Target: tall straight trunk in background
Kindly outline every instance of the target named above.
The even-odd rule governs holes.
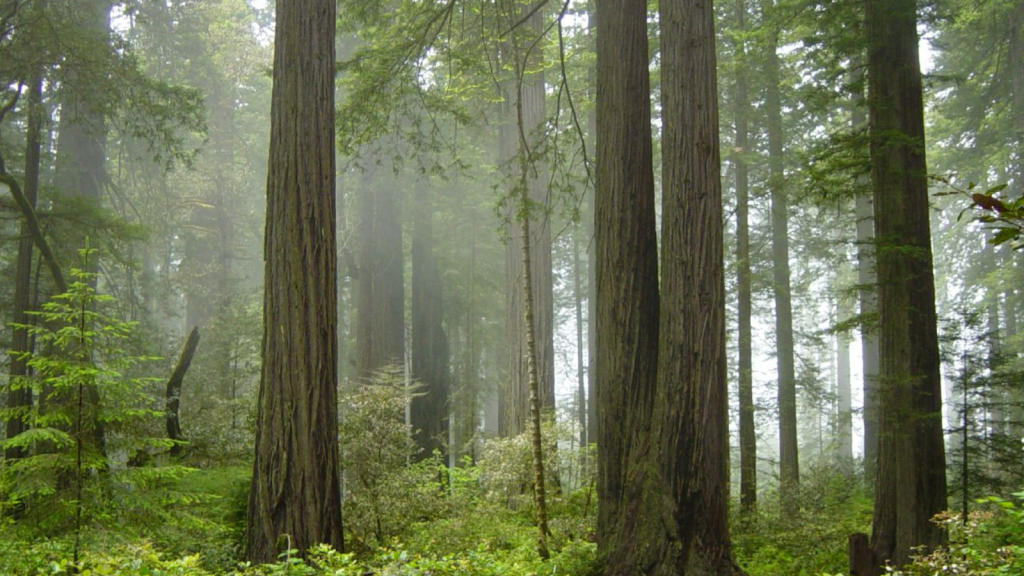
[[[284,545],[304,553],[310,546],[322,542],[343,550],[337,435],[337,334],[334,92],[336,3],[332,0],[280,0],[276,7],[276,20],[265,241],[264,323],[254,465],[247,514],[246,557],[253,562],[273,562]]]
[[[545,411],[554,407],[554,330],[551,229],[544,209],[550,205],[546,164],[540,145],[545,125],[545,84],[543,72],[537,70],[543,64],[541,46],[535,42],[543,32],[541,9],[537,11],[517,28],[509,50],[515,75],[507,85],[506,109],[511,116],[511,125],[505,128],[505,136],[512,140],[503,144],[511,155],[513,173],[506,247],[506,335],[509,353],[509,371],[503,404],[502,435],[509,436],[526,432],[529,420],[529,383],[524,306],[527,295],[523,280],[526,275],[522,268],[522,229],[516,213],[518,201],[515,188],[526,183],[529,201],[535,208],[530,210],[531,280],[536,340],[536,360],[539,380],[541,409]],[[522,7],[523,13],[534,8],[531,4]]]
[[[596,180],[589,191],[585,204],[584,220],[586,233],[587,263],[587,348],[588,355],[587,374],[587,424],[587,444],[596,443],[598,436],[599,419],[595,376],[596,372],[597,340],[596,328],[597,302],[595,223]],[[595,105],[587,115],[587,131],[590,136],[588,147],[588,159],[592,161],[596,158],[597,125]],[[594,2],[590,2],[588,6],[589,32],[592,49],[596,52],[595,33],[597,26],[597,13]],[[588,72],[591,93],[596,103],[596,69],[590,68]],[[591,167],[591,176],[596,179],[597,171]]]
[[[368,380],[381,370],[390,366],[401,369],[405,361],[404,272],[402,230],[393,183],[380,176],[383,171],[376,166],[378,154],[372,152],[368,157],[359,193],[358,255],[359,273],[357,282],[356,343],[356,365],[358,378]]]
[[[669,527],[648,519],[658,518],[664,501],[656,488],[659,474],[644,462],[649,445],[657,378],[659,306],[657,248],[652,154],[647,28],[647,4],[645,0],[597,0],[597,187],[595,199],[596,291],[596,370],[594,374],[597,395],[598,505],[597,538],[605,576],[631,576],[637,572],[646,573],[670,542]]]
[[[856,189],[855,206],[858,271],[858,295],[861,318],[862,373],[864,460],[866,478],[873,479],[876,467],[878,439],[878,393],[877,378],[879,367],[879,344],[876,324],[877,310],[874,207],[870,183],[870,173],[866,171],[856,176],[855,185]],[[851,118],[852,127],[855,131],[866,130],[868,120],[863,101],[863,88],[859,87],[852,95],[853,104]],[[860,85],[861,79],[857,78],[853,85]],[[854,67],[859,68],[863,62],[857,62]]]
[[[735,9],[737,35],[735,43],[737,63],[735,89],[735,181],[737,200],[737,244],[736,248],[738,304],[738,386],[740,453],[740,490],[741,506],[745,512],[751,510],[757,505],[756,435],[754,415],[752,353],[752,297],[750,255],[749,214],[749,169],[746,159],[749,147],[747,66],[744,42],[746,9],[745,0],[736,0]]]
[[[587,442],[587,410],[586,379],[584,367],[582,293],[580,267],[579,227],[572,231],[573,269],[573,292],[575,313],[576,335],[577,379],[577,417],[579,425],[579,440],[580,446],[585,446]]]
[[[86,54],[90,50],[83,50],[78,53],[71,53],[63,65],[67,70],[67,76],[62,89],[55,183],[65,197],[80,203],[70,208],[90,215],[101,208],[104,186],[107,182],[106,159],[107,124],[102,109],[102,98],[109,96],[97,93],[93,79],[89,77],[91,65]],[[109,49],[111,0],[86,0],[75,7],[82,33],[89,36],[92,50]],[[106,446],[104,429],[99,419],[100,397],[96,386],[85,386],[83,405],[92,442],[105,454]],[[89,246],[88,225],[76,231],[76,236],[59,258],[63,263],[94,273],[99,269],[97,255],[90,256],[84,265],[78,250]],[[40,402],[66,403],[73,402],[72,398],[55,398],[45,389]]]
[[[932,548],[943,543],[946,536],[930,519],[947,507],[944,441],[941,414],[941,386],[929,220],[929,204],[925,155],[922,84],[918,52],[917,16],[915,0],[866,0],[866,30],[868,50],[868,82],[872,178],[874,192],[879,316],[880,366],[879,378],[880,414],[878,468],[876,478],[872,544],[881,561],[888,560],[898,566],[907,562],[914,547]]]
[[[420,449],[419,458],[429,458],[435,450],[443,453],[447,451],[449,427],[449,391],[450,387],[449,342],[444,327],[443,287],[433,250],[432,208],[429,190],[425,187],[419,190],[417,205],[418,211],[414,223],[412,251],[411,350],[411,373],[413,380],[421,386],[411,403],[411,423],[415,431],[415,439]]]
[[[852,445],[853,437],[852,412],[851,367],[850,355],[851,339],[849,331],[845,330],[836,331],[838,424],[837,455],[841,469],[846,475],[851,476],[853,472],[853,450]],[[837,309],[836,307],[837,323],[843,323],[850,319],[851,313],[851,302],[842,289],[836,292]],[[843,265],[842,270],[848,269]]]
[[[766,95],[765,107],[768,131],[769,172],[768,183],[771,200],[773,283],[774,281],[777,375],[779,418],[780,496],[784,513],[794,514],[798,508],[799,467],[798,450],[796,386],[789,259],[788,202],[784,170],[784,142],[780,82],[780,61],[778,55],[778,30],[772,22],[765,53]],[[773,0],[763,0],[762,11],[766,20],[770,22],[775,18],[775,6]]]
[[[42,71],[38,71],[29,88],[28,99],[28,121],[26,138],[25,171],[23,194],[30,205],[35,209],[39,185],[42,129],[46,112],[43,103],[43,80]],[[13,325],[28,325],[32,319],[28,314],[31,304],[32,264],[33,242],[28,224],[23,221],[20,227],[14,282]],[[22,355],[31,352],[31,341],[28,333],[25,329],[12,328],[12,340],[9,364],[9,384],[16,384],[17,379],[27,376],[28,372],[26,361]],[[33,405],[33,395],[31,386],[19,387],[8,390],[7,408],[27,410]],[[6,423],[6,438],[11,439],[28,429],[27,423],[22,418],[12,417]],[[26,453],[22,447],[9,447],[5,452],[6,459],[11,460],[23,457]]]
[[[734,562],[728,528],[729,452],[728,397],[726,369],[723,222],[715,30],[713,3],[703,0],[660,0],[662,107],[663,120],[662,151],[663,178],[660,333],[658,385],[654,416],[655,436],[651,443],[658,447],[662,477],[678,507],[668,517],[675,521],[671,529],[679,537],[682,563],[665,562],[657,573],[684,573],[690,576],[729,576],[743,573]]]

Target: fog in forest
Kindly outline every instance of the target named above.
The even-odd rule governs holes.
[[[1024,214],[1024,3],[1012,0],[721,0],[715,4],[693,0],[417,0],[0,0],[0,574],[365,575],[831,575],[1024,573],[1024,342],[1018,334]]]

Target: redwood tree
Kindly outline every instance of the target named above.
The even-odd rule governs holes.
[[[913,0],[867,0],[865,21],[868,44],[868,81],[872,179],[874,193],[880,349],[879,392],[879,437],[872,544],[880,560],[902,565],[908,561],[914,546],[934,547],[944,542],[943,532],[930,518],[946,508],[946,476],[941,411],[941,387],[929,218],[929,203],[925,157],[922,84],[918,52],[916,4]]]
[[[336,3],[332,0],[278,0],[276,7],[276,21],[265,243],[264,328],[254,467],[248,506],[246,556],[254,562],[274,560],[284,544],[301,552],[320,542],[343,548],[337,437],[337,346],[334,101]]]

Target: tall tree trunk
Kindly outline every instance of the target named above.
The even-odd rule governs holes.
[[[856,176],[855,186],[857,191],[855,204],[859,297],[860,314],[863,320],[861,325],[863,411],[865,476],[869,479],[874,479],[876,467],[878,439],[878,393],[877,378],[879,367],[879,347],[877,329],[875,325],[877,318],[877,307],[874,218],[874,207],[870,184],[870,173],[864,172]],[[867,130],[867,116],[863,101],[863,87],[852,94],[853,104],[851,120],[854,131]]]
[[[598,507],[597,538],[606,576],[649,574],[672,540],[671,525],[646,520],[660,517],[663,505],[657,470],[644,461],[654,449],[650,444],[651,418],[657,379],[659,304],[657,251],[648,64],[647,7],[645,0],[597,0],[597,182],[595,227],[597,294],[595,376],[598,406]]]
[[[837,366],[838,434],[837,454],[841,469],[849,476],[853,474],[853,449],[852,445],[853,437],[852,413],[851,374],[850,349],[851,339],[849,331],[841,330],[836,332]],[[845,323],[851,317],[851,301],[841,288],[836,294],[837,310],[837,323]],[[845,264],[842,269],[847,270]]]
[[[543,62],[540,46],[533,44],[543,33],[541,10],[537,10],[516,32],[511,49],[515,74],[508,89],[507,110],[515,116],[505,135],[515,142],[512,155],[518,160],[512,165],[519,170],[512,179],[513,186],[527,186],[530,203],[538,207],[529,211],[531,220],[529,227],[533,236],[527,240],[531,245],[530,296],[535,304],[533,330],[537,336],[536,351],[541,407],[545,410],[554,408],[554,371],[552,245],[550,226],[544,208],[551,205],[547,187],[546,164],[540,145],[545,125],[545,85],[543,71],[537,71]],[[508,384],[504,397],[503,435],[515,435],[526,431],[529,420],[529,385],[523,309],[527,295],[521,277],[526,275],[522,269],[521,246],[524,240],[516,214],[509,219],[508,236],[506,245],[507,335],[510,353]],[[521,210],[516,200],[510,200],[510,210]],[[513,187],[513,196],[519,196]],[[534,7],[524,6],[527,11]]]
[[[585,222],[587,257],[587,312],[586,316],[587,334],[587,444],[597,443],[599,423],[595,375],[596,371],[597,337],[596,330],[597,298],[595,225],[595,216],[596,182],[594,182],[586,200]],[[596,106],[588,114],[588,132],[591,136],[591,143],[588,149],[590,155],[596,155],[596,139],[597,135]],[[597,24],[596,13],[591,2],[589,14],[591,35],[594,37]],[[591,88],[596,98],[596,71],[590,68],[589,75]],[[591,168],[591,174],[596,177],[596,172]]]
[[[742,573],[733,560],[728,528],[729,444],[726,363],[723,225],[714,18],[712,3],[699,0],[660,0],[663,129],[662,142],[663,177],[660,339],[658,385],[654,421],[663,477],[676,501],[673,530],[681,542],[682,565],[670,560],[660,565],[658,573],[725,576]]]
[[[577,226],[573,231],[572,241],[573,259],[573,289],[576,331],[577,371],[577,416],[579,424],[579,440],[580,446],[586,446],[587,430],[587,411],[586,380],[584,367],[582,294],[580,266],[579,230]]]
[[[784,514],[794,514],[798,508],[799,467],[798,448],[796,386],[790,281],[788,217],[788,198],[784,170],[784,141],[780,86],[780,64],[778,54],[778,30],[772,22],[766,48],[766,110],[769,146],[769,174],[768,183],[771,199],[773,272],[775,303],[775,314],[780,444],[780,494]],[[762,10],[767,21],[771,22],[775,15],[774,0],[763,0]]]
[[[740,487],[741,506],[746,512],[756,507],[757,491],[755,408],[753,400],[752,337],[752,300],[749,223],[749,169],[745,157],[749,152],[747,65],[744,42],[746,9],[745,0],[737,0],[735,7],[737,34],[735,44],[737,63],[735,90],[735,168],[737,203],[737,244],[736,251],[738,283],[738,383],[741,476]]]
[[[543,446],[541,426],[541,410],[539,377],[536,359],[536,340],[534,310],[534,299],[530,288],[532,279],[531,260],[531,238],[529,209],[525,208],[521,210],[522,217],[521,224],[523,241],[521,245],[524,293],[524,323],[526,334],[527,373],[529,388],[530,428],[534,475],[534,496],[537,513],[538,534],[537,549],[541,558],[548,559],[549,553],[547,542],[548,533]],[[528,190],[524,181],[520,198],[521,205],[525,207],[528,201]],[[527,168],[523,166],[524,174]]]
[[[876,478],[873,546],[881,561],[889,560],[897,566],[908,562],[914,546],[931,548],[944,543],[943,531],[930,520],[947,506],[945,462],[941,414],[941,390],[925,158],[922,83],[919,63],[916,4],[913,0],[867,0],[865,21],[868,44],[868,77],[872,178],[874,193],[880,330],[880,413],[878,469]]]
[[[450,378],[448,337],[443,326],[444,314],[442,283],[433,251],[432,210],[429,190],[425,186],[419,190],[418,213],[414,223],[412,252],[411,351],[411,373],[413,380],[422,387],[411,401],[411,423],[415,431],[415,439],[421,450],[418,458],[430,458],[435,450],[443,453],[447,451],[449,427],[449,398]]]
[[[36,206],[39,184],[42,129],[46,112],[43,103],[43,81],[42,72],[38,71],[29,88],[28,101],[28,120],[26,140],[24,197],[33,210]],[[29,325],[32,318],[27,314],[31,304],[33,241],[28,223],[23,220],[21,224],[14,282],[13,325]],[[12,331],[12,343],[9,364],[9,388],[7,402],[7,408],[28,412],[33,404],[32,387],[18,384],[18,379],[28,375],[27,363],[23,355],[32,352],[28,331],[14,327]],[[30,425],[24,419],[14,416],[6,422],[6,436],[9,440],[27,430]],[[10,447],[4,452],[8,461],[26,456],[22,447]]]
[[[343,550],[337,435],[337,334],[334,93],[336,3],[332,0],[284,0],[277,2],[266,223],[264,325],[255,453],[248,508],[246,558],[256,562],[270,562],[281,550],[279,539],[287,535],[286,545],[303,553],[311,546],[322,542]]]
[[[98,210],[102,203],[103,188],[108,179],[106,172],[106,150],[107,126],[98,99],[104,97],[96,93],[86,53],[70,55],[67,64],[68,76],[64,86],[65,99],[61,102],[59,139],[55,183],[66,197],[77,199],[81,204],[79,209]],[[111,0],[88,0],[78,9],[82,30],[91,37],[95,50],[106,49],[109,42]],[[105,433],[99,418],[100,398],[96,387],[91,385],[84,388],[82,405],[87,412],[86,427],[93,443],[105,454]],[[98,258],[94,255],[89,257],[84,265],[76,250],[89,246],[88,231],[78,231],[78,237],[70,245],[65,262],[72,262],[93,274],[98,270]],[[55,403],[66,403],[76,401],[71,398],[52,398]]]
[[[395,194],[392,183],[378,176],[380,172],[374,165],[378,156],[370,153],[360,192],[359,205],[359,271],[357,295],[357,374],[360,379],[368,379],[387,366],[402,368],[405,357],[404,298],[404,271],[402,247],[402,227],[398,217]]]

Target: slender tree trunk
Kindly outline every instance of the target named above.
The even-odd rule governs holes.
[[[660,519],[663,505],[658,471],[645,461],[654,449],[650,444],[650,432],[657,377],[659,307],[656,226],[651,137],[650,92],[648,69],[647,8],[645,0],[597,0],[597,191],[595,199],[596,285],[596,402],[600,407],[597,424],[598,466],[598,544],[606,576],[632,576],[637,573],[650,574],[672,540],[672,525],[646,521],[651,518]]]
[[[536,70],[543,63],[540,45],[533,42],[543,33],[540,9],[517,29],[510,51],[515,72],[509,87],[506,109],[516,117],[506,133],[516,144],[506,143],[512,156],[521,160],[513,164],[520,171],[512,179],[513,184],[527,187],[530,203],[541,208],[530,210],[531,250],[530,291],[535,307],[536,360],[540,385],[540,399],[542,410],[554,408],[554,371],[552,245],[550,226],[544,208],[550,206],[546,164],[540,145],[546,117],[544,73]],[[529,417],[529,386],[523,310],[527,294],[519,277],[526,275],[521,267],[522,232],[516,217],[509,219],[506,249],[507,299],[508,304],[507,335],[511,352],[508,381],[504,402],[503,435],[515,435],[527,431]],[[510,202],[510,209],[517,210],[515,202]],[[523,10],[531,10],[534,6],[526,6]]]
[[[737,0],[735,7],[737,34],[736,46],[737,68],[735,88],[735,168],[737,203],[737,245],[736,250],[738,283],[738,373],[739,421],[741,474],[740,489],[741,505],[744,511],[750,511],[756,506],[757,490],[755,407],[753,400],[752,337],[752,301],[749,223],[749,169],[745,157],[749,152],[747,67],[744,43],[746,8],[744,0]]]
[[[888,560],[898,566],[907,562],[914,547],[932,548],[945,542],[943,531],[930,518],[947,507],[945,460],[941,415],[941,390],[925,158],[922,83],[919,63],[916,4],[913,0],[867,0],[866,8],[872,179],[874,191],[880,331],[880,412],[878,468],[876,480],[872,544],[881,561]]]
[[[836,332],[837,362],[838,436],[837,454],[841,468],[848,476],[853,474],[853,450],[852,443],[853,437],[852,414],[851,373],[850,350],[851,340],[849,331],[844,330]],[[851,315],[851,303],[846,295],[840,291],[836,294],[837,308],[837,322],[842,323],[848,320]]]
[[[766,49],[766,110],[769,146],[769,186],[771,198],[773,271],[775,306],[780,447],[781,500],[784,513],[793,515],[798,509],[799,466],[798,451],[796,386],[789,259],[788,202],[784,170],[784,141],[780,87],[780,64],[778,54],[778,30],[772,27]],[[773,0],[764,0],[762,8],[766,21],[774,18],[775,6]]]
[[[25,160],[25,182],[23,196],[31,208],[35,209],[39,185],[42,127],[45,114],[43,103],[43,81],[41,70],[31,82],[28,97],[28,119]],[[29,225],[24,219],[21,223],[14,282],[13,321],[14,325],[29,325],[32,319],[27,313],[30,308],[31,294],[33,239]],[[28,368],[23,355],[32,352],[28,331],[14,327],[12,331],[12,345],[9,372],[8,408],[28,412],[33,404],[32,387],[18,384],[18,379],[28,375]],[[6,436],[9,440],[27,430],[30,425],[24,419],[16,416],[6,421]],[[24,457],[26,451],[19,447],[10,447],[5,452],[6,459],[12,460]]]
[[[595,210],[596,184],[590,189],[586,203],[585,222],[587,257],[587,368],[587,444],[597,443],[599,423],[595,375],[596,371],[597,337],[596,331],[597,297],[595,225]],[[597,133],[596,106],[588,114],[588,132],[591,136],[591,145],[587,148],[590,155],[596,155],[596,139]],[[591,30],[595,30],[597,25],[596,13],[592,2],[589,14]],[[591,87],[596,97],[596,71],[589,70]],[[592,168],[591,172],[596,178],[596,171]]]
[[[863,320],[861,328],[861,342],[862,348],[864,452],[865,474],[868,479],[874,479],[876,467],[878,439],[878,399],[877,376],[879,368],[878,334],[875,324],[877,317],[877,308],[874,218],[873,201],[870,184],[870,173],[857,174],[855,185],[857,191],[855,206],[860,314]],[[863,100],[863,88],[852,94],[853,104],[851,123],[854,130],[867,130],[867,115]]]
[[[444,327],[443,287],[433,251],[432,207],[428,189],[424,187],[419,191],[418,212],[414,225],[412,255],[412,295],[411,310],[412,326],[411,349],[411,372],[413,380],[422,387],[411,402],[411,420],[417,444],[421,449],[418,458],[430,458],[435,450],[446,454],[449,429],[449,390],[450,386],[449,343]]]
[[[337,432],[337,334],[334,93],[336,3],[332,0],[282,0],[277,2],[265,245],[264,328],[255,453],[248,508],[246,558],[256,562],[272,562],[284,546],[304,553],[310,546],[323,542],[343,551]]]
[[[549,553],[547,542],[548,533],[543,446],[542,439],[540,389],[536,358],[536,339],[534,319],[534,301],[530,287],[532,285],[530,220],[527,208],[524,212],[521,224],[523,241],[521,246],[523,263],[524,305],[524,319],[526,334],[526,348],[530,403],[530,424],[534,477],[534,494],[537,511],[538,534],[537,549],[541,558],[548,559]],[[528,203],[527,188],[523,186],[520,201],[524,207]]]
[[[582,297],[579,248],[579,230],[575,229],[573,233],[573,289],[576,331],[577,369],[578,388],[577,393],[577,414],[579,425],[579,438],[580,446],[585,446],[587,441],[587,411],[586,382],[584,366]]]

